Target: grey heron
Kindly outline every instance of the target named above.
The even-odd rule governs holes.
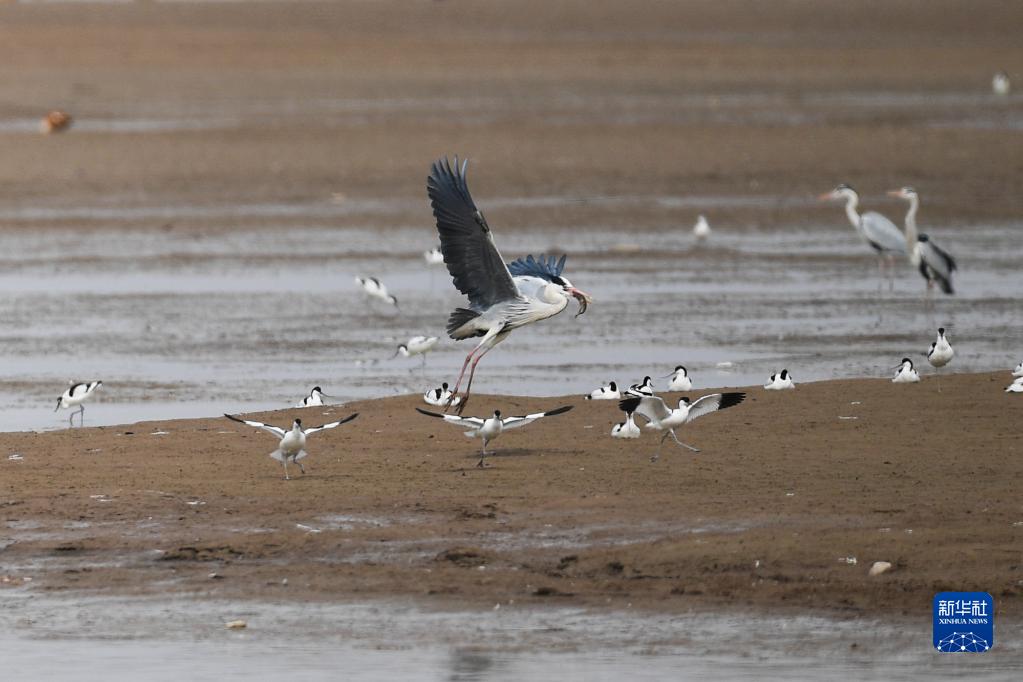
[[[819,200],[844,200],[847,217],[859,234],[878,255],[879,271],[883,280],[886,263],[889,270],[889,289],[894,288],[894,261],[897,256],[907,256],[907,249],[903,234],[894,223],[879,213],[870,211],[859,215],[857,208],[860,195],[848,184],[840,184],[831,192],[820,195]]]
[[[919,195],[912,187],[904,187],[898,190],[889,191],[888,195],[909,201],[909,207],[905,219],[905,241],[909,251],[910,262],[917,268],[927,284],[927,297],[929,301],[936,281],[945,294],[953,294],[952,274],[958,267],[953,257],[932,241],[927,234],[917,232],[916,217],[919,207]]]
[[[286,466],[289,461],[298,465],[304,475],[306,471],[300,460],[308,456],[305,450],[306,440],[309,435],[321,431],[335,428],[356,418],[359,413],[354,413],[346,418],[319,426],[306,428],[302,427],[301,419],[295,419],[290,430],[256,421],[242,419],[229,414],[223,415],[229,419],[246,425],[266,431],[280,438],[279,447],[273,452],[269,456],[282,463],[286,480],[291,480]]]
[[[543,412],[520,416],[502,417],[500,410],[495,410],[492,417],[488,418],[478,417],[463,417],[432,412],[416,407],[417,411],[424,415],[443,419],[445,422],[468,429],[463,435],[470,438],[480,437],[483,442],[481,456],[477,466],[481,468],[484,466],[484,459],[487,453],[486,448],[489,443],[497,438],[503,431],[524,426],[540,418],[562,414],[574,408],[570,405]]]
[[[458,340],[481,336],[481,340],[466,357],[451,398],[458,394],[467,368],[471,364],[466,390],[458,407],[459,414],[468,402],[475,370],[481,358],[515,329],[556,315],[565,309],[571,296],[579,301],[579,314],[584,313],[592,299],[561,275],[566,258],[534,259],[531,255],[507,265],[500,255],[487,222],[475,204],[467,186],[466,175],[467,160],[460,163],[456,156],[454,166],[445,158],[434,161],[427,183],[427,190],[435,217],[445,264],[456,288],[468,297],[470,306],[457,308],[449,316],[446,330],[451,338]]]
[[[80,410],[72,412],[69,418],[69,425],[73,427],[73,418],[76,413],[80,416],[80,426],[84,426],[84,402],[90,398],[98,388],[102,386],[102,381],[94,381],[83,383],[68,382],[72,385],[58,398],[54,412],[62,408],[78,407]]]
[[[676,409],[668,408],[663,399],[657,396],[631,397],[622,400],[619,404],[620,409],[629,414],[633,413],[641,415],[648,420],[645,428],[665,431],[656,454],[650,460],[655,461],[659,460],[660,448],[669,434],[677,444],[698,453],[699,449],[680,441],[675,434],[675,429],[702,416],[740,404],[745,398],[745,393],[737,392],[706,394],[692,403],[686,396],[680,399]]]

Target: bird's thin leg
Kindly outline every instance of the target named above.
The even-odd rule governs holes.
[[[660,453],[664,442],[668,436],[670,432],[665,432],[660,440],[658,448],[655,454],[650,458],[652,462],[657,462],[659,459]]]
[[[885,277],[884,266],[884,258],[879,256],[878,260],[879,284],[878,290],[883,292],[883,285]]]
[[[668,432],[677,444],[681,446],[685,447],[694,452],[700,452],[699,449],[680,441],[675,434],[673,428]]]
[[[465,358],[460,374],[450,395],[445,407],[450,407],[460,388],[461,382],[464,376],[466,370],[474,354],[480,349],[483,344],[482,340]]]
[[[887,260],[888,262],[888,267],[889,291],[892,292],[894,291],[894,283],[895,265],[895,261],[893,256],[888,256]]]
[[[295,462],[299,467],[302,474],[305,475],[306,473],[304,467],[300,461],[296,460],[296,462]]]
[[[484,468],[484,459],[486,455],[486,449],[487,441],[485,438],[483,441],[483,445],[480,459],[477,465],[478,468]]]
[[[80,422],[80,427],[84,427],[84,404],[82,404],[81,403],[79,412]]]
[[[285,476],[285,480],[290,480],[290,477],[288,473],[287,466],[287,458],[285,457],[282,461],[283,469],[284,467]]]
[[[477,355],[475,359],[473,360],[465,393],[456,409],[457,413],[461,414],[470,397],[471,391],[471,387],[476,367],[484,355],[491,350],[497,344],[494,342]]]

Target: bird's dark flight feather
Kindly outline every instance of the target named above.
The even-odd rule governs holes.
[[[546,257],[542,254],[537,260],[531,254],[524,258],[520,258],[508,264],[508,268],[512,276],[534,276],[551,281],[555,278],[560,276],[564,269],[567,255],[562,255],[560,260],[553,256]]]

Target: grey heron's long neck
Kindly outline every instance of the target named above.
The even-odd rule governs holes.
[[[845,208],[848,218],[854,227],[858,230],[862,229],[860,217],[857,211],[858,201],[858,197],[854,194],[847,199],[847,202]]]
[[[910,205],[905,218],[905,238],[908,249],[912,252],[918,240],[918,232],[916,224],[916,216],[919,206],[919,200],[917,196],[911,196],[909,200]]]

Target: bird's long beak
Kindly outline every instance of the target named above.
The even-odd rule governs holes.
[[[828,192],[820,195],[817,197],[819,201],[827,201],[833,199],[834,197],[832,192]]]
[[[890,190],[885,193],[889,196],[897,198],[902,198],[903,196],[902,191],[900,190]]]
[[[567,292],[577,299],[579,303],[579,308],[576,317],[577,317],[585,313],[589,305],[593,300],[591,296],[576,288],[570,287]]]
[[[674,372],[667,375],[660,376],[659,378],[666,378],[670,377],[674,375]]]

